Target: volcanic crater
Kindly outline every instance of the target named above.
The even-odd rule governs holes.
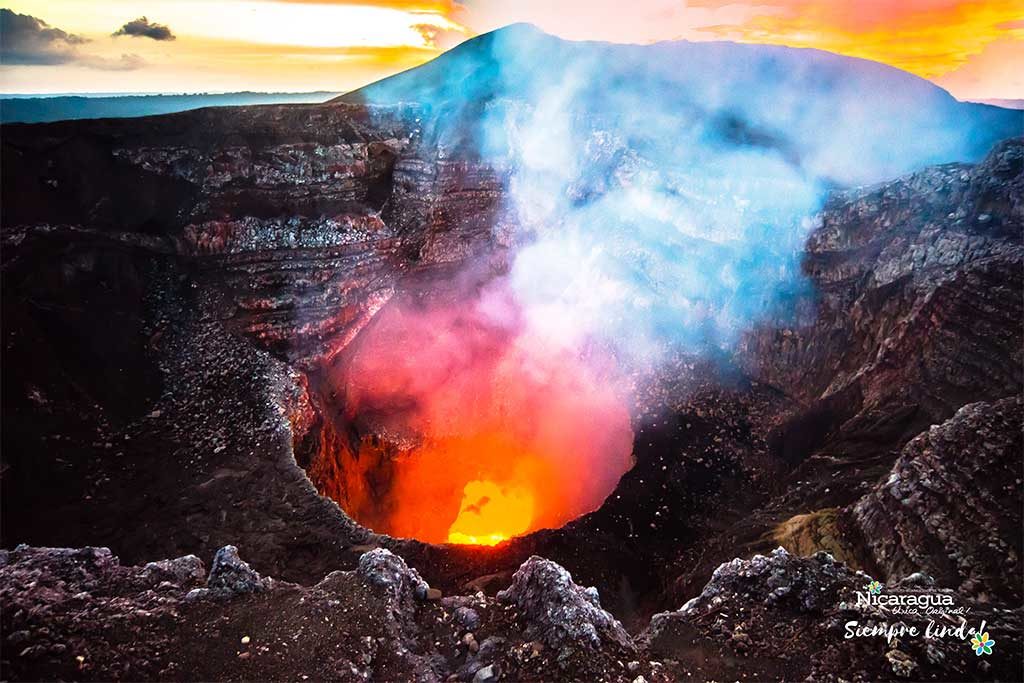
[[[415,100],[381,104],[367,91],[327,104],[208,109],[150,118],[4,126],[3,137],[3,539],[5,583],[4,636],[9,644],[46,622],[18,572],[48,573],[148,604],[160,576],[184,636],[142,620],[155,642],[203,642],[190,665],[205,678],[294,677],[300,663],[321,678],[344,678],[362,667],[379,678],[475,679],[481,671],[514,679],[542,679],[558,666],[570,678],[671,680],[759,671],[770,678],[844,674],[892,678],[911,657],[918,673],[949,680],[989,675],[951,649],[942,658],[907,645],[894,660],[884,641],[831,642],[822,657],[810,657],[798,630],[843,614],[839,600],[871,576],[893,584],[918,575],[961,596],[1002,629],[995,672],[1010,677],[1020,665],[1020,506],[1024,156],[1018,118],[988,108],[955,110],[995,123],[969,162],[933,165],[866,187],[830,187],[800,248],[799,271],[810,287],[788,298],[785,315],[763,315],[727,345],[664,347],[653,367],[635,363],[596,335],[568,348],[543,337],[558,321],[539,326],[516,294],[516,255],[545,231],[513,210],[512,161],[480,155],[478,110],[443,111]],[[281,655],[270,670],[206,647],[238,619],[257,625],[280,613],[301,629],[343,603],[386,596],[398,617],[364,623],[351,616],[342,630],[405,643],[401,657],[347,639],[336,656]],[[147,651],[144,661],[97,657],[82,670],[44,638],[37,657],[4,655],[5,675],[173,678],[172,654]],[[594,167],[616,162],[602,182],[628,184],[648,171],[612,134],[598,131],[584,157]],[[190,555],[216,561],[208,583],[191,560],[134,573],[97,549],[53,556],[27,546],[108,547],[126,565]],[[728,145],[798,152],[735,116],[714,123]],[[552,626],[535,609],[553,585],[571,623]],[[226,566],[253,597],[221,600]],[[579,205],[610,190],[591,185],[572,188]],[[462,608],[484,623],[446,631]],[[88,649],[91,636],[67,625],[67,640]],[[780,578],[797,594],[828,597],[774,598]],[[693,239],[692,255],[723,248]],[[315,631],[318,647],[343,636]],[[437,85],[428,66],[413,82]],[[989,469],[963,467],[963,453]],[[79,614],[61,601],[52,614]]]

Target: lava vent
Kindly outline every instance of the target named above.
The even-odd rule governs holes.
[[[326,432],[306,469],[321,493],[337,501],[356,521],[377,532],[429,542],[490,545],[543,528],[556,528],[599,507],[632,464],[632,430],[626,393],[611,356],[595,348],[568,348],[532,331],[507,297],[482,298],[470,306],[406,300],[388,305],[320,378]]]

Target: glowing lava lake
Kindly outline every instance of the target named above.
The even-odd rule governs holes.
[[[470,305],[388,305],[360,335],[353,348],[332,364],[324,375],[337,402],[334,439],[329,439],[308,472],[321,493],[337,501],[355,520],[378,533],[435,543],[490,545],[543,528],[557,528],[599,507],[633,463],[630,414],[618,370],[607,354],[557,345],[530,332],[509,305],[496,315],[494,301],[485,307],[478,300]]]

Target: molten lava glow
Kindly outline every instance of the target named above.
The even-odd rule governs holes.
[[[508,297],[491,293],[465,303],[390,303],[361,335],[352,352],[336,364],[332,380],[345,400],[345,419],[363,434],[378,434],[382,441],[363,441],[346,457],[339,501],[354,518],[379,532],[431,542],[489,545],[542,528],[556,528],[599,507],[632,464],[632,435],[630,417],[618,372],[606,353],[560,347],[531,332]]]
[[[511,488],[500,486],[494,482],[474,480],[466,484],[461,508],[458,516],[448,532],[448,541],[452,543],[483,545],[495,545],[509,538],[523,533],[528,529],[533,516],[533,498],[527,489],[516,487]]]

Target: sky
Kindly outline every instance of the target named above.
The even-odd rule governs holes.
[[[427,61],[463,40],[510,23],[527,21],[564,38],[645,44],[665,40],[730,40],[816,48],[887,63],[931,80],[963,99],[1024,98],[1024,0],[632,0],[329,0],[1,0],[0,91],[10,93],[110,92],[345,91]]]

